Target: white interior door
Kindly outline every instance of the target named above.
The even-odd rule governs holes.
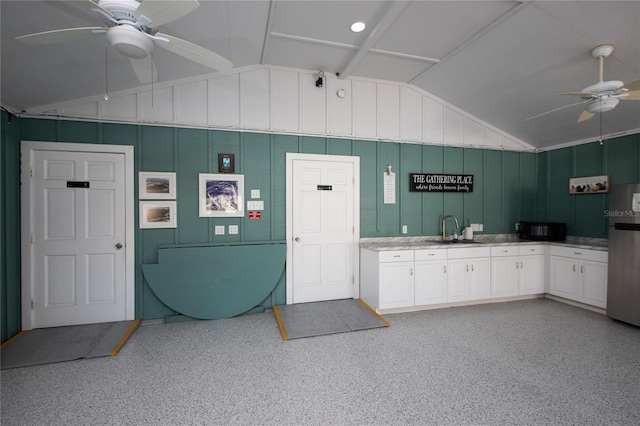
[[[127,300],[127,263],[125,165],[125,154],[119,153],[31,150],[29,180],[27,197],[29,217],[28,235],[23,236],[23,253],[27,253],[23,270],[29,268],[23,279],[23,296],[31,294],[26,307],[30,311],[25,325],[25,304],[23,300],[23,328],[38,328],[126,320],[133,316]]]
[[[352,157],[318,156],[312,159],[294,159],[291,164],[291,207],[290,239],[292,272],[292,285],[288,285],[288,302],[295,303],[351,298],[355,295],[359,232],[356,231],[357,194],[355,174],[357,168]]]

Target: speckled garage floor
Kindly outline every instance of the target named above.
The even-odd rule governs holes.
[[[224,320],[169,324],[143,324],[116,357],[92,359],[2,371],[1,381],[1,425],[284,425],[525,424],[640,425],[640,329],[610,320],[605,316],[548,299],[530,300],[386,315],[391,327],[287,341],[283,341],[272,311]]]

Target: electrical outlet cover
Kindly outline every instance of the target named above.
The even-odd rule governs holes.
[[[224,235],[225,233],[225,226],[217,225],[219,226],[215,226],[214,231],[215,235]]]
[[[228,230],[229,234],[232,235],[237,235],[238,233],[238,225],[229,225]]]

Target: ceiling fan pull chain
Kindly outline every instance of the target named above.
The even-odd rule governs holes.
[[[105,44],[105,90],[104,99],[106,102],[109,98],[108,83],[108,46],[109,45]]]
[[[152,51],[150,55],[151,61],[150,59],[151,73],[151,92],[152,108],[154,108],[154,75],[153,70],[154,66],[154,60],[153,53]]]

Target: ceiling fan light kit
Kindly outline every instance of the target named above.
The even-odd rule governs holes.
[[[118,25],[120,26],[110,28],[106,35],[107,41],[119,52],[127,57],[141,59],[147,57],[153,50],[154,44],[150,37],[136,28],[128,25]]]

